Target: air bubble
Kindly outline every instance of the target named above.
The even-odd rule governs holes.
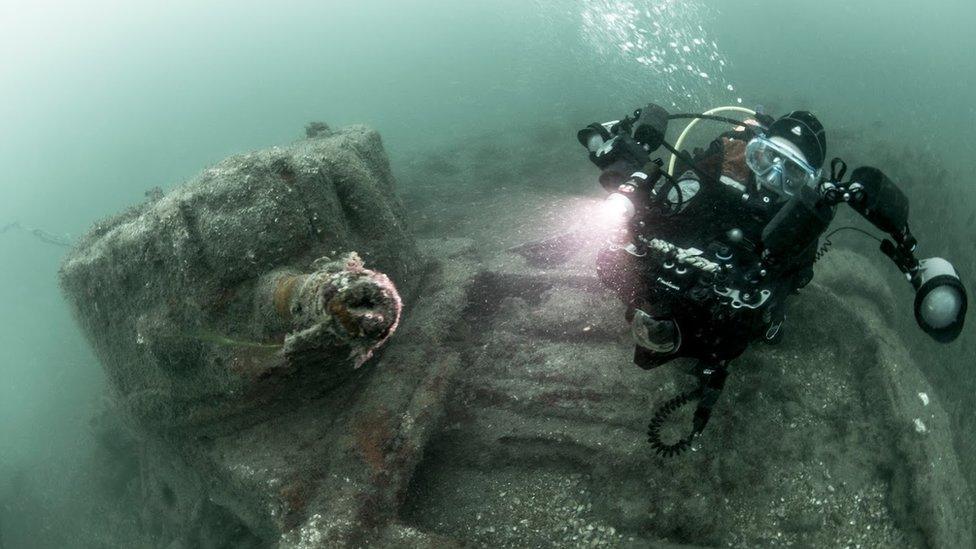
[[[666,0],[642,3],[612,0],[585,0],[577,3],[583,36],[598,54],[609,60],[613,58],[629,60],[640,65],[639,69],[660,77],[658,87],[662,89],[681,90],[680,95],[705,103],[717,102],[724,93],[735,91],[724,75],[724,67],[727,63],[715,40],[710,38],[704,27],[704,21],[711,20],[716,11],[703,0]],[[641,76],[635,76],[635,81],[640,81]]]

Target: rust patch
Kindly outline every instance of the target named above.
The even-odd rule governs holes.
[[[355,317],[350,313],[348,308],[337,298],[330,301],[328,308],[331,315],[336,318],[349,334],[353,336],[362,336],[362,330]]]
[[[231,351],[227,367],[230,371],[243,378],[253,381],[260,379],[267,376],[269,372],[276,368],[277,364],[277,351],[269,349],[262,349],[242,348]]]
[[[274,303],[275,309],[279,316],[283,319],[290,322],[291,318],[290,304],[295,287],[300,277],[292,276],[285,276],[277,280],[274,295]]]
[[[300,525],[306,514],[306,511],[309,501],[311,490],[307,483],[296,480],[286,485],[280,490],[279,495],[286,508],[284,514],[283,520],[285,528],[289,530],[295,528]]]
[[[357,448],[362,458],[371,468],[374,478],[386,471],[386,456],[393,442],[394,433],[391,425],[392,417],[390,412],[385,408],[380,408],[358,418],[354,427],[354,431]]]
[[[222,288],[213,296],[208,304],[208,308],[210,312],[215,313],[223,312],[232,302],[236,298],[237,288]]]
[[[286,184],[290,184],[294,182],[297,174],[288,159],[284,158],[278,158],[272,163],[271,167]]]

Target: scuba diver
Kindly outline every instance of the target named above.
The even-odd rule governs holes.
[[[950,343],[963,329],[968,295],[953,266],[942,258],[916,259],[916,241],[908,227],[909,201],[903,192],[876,167],[856,168],[845,182],[847,166],[839,157],[831,160],[829,173],[825,173],[826,133],[820,121],[809,112],[795,111],[777,119],[742,107],[725,107],[698,114],[671,114],[653,103],[617,121],[589,124],[577,137],[601,172],[600,183],[610,193],[605,205],[616,226],[597,258],[598,277],[623,301],[635,342],[634,363],[648,370],[678,358],[695,358],[699,387],[665,402],[652,418],[647,436],[657,453],[670,456],[688,449],[705,427],[726,380],[729,364],[757,340],[775,344],[783,337],[787,298],[809,283],[820,252],[820,239],[832,221],[837,204],[846,203],[887,235],[880,246],[916,289],[915,316],[921,328],[939,342]],[[692,155],[680,149],[685,138],[697,122],[704,119],[732,124],[732,128]],[[691,433],[674,443],[663,442],[660,432],[666,417],[693,400],[697,402]],[[670,119],[693,120],[673,146],[664,139]],[[750,115],[745,122],[717,115],[728,110]],[[661,147],[672,155],[667,170],[662,159],[651,157]]]

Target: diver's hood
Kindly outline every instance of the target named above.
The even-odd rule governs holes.
[[[817,169],[822,168],[826,158],[826,140],[824,127],[814,115],[806,111],[794,111],[772,122],[766,133],[768,137],[781,137],[796,146],[803,154],[809,164]]]

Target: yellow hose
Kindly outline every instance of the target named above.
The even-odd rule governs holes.
[[[715,115],[724,112],[735,112],[747,114],[751,116],[756,116],[756,111],[744,107],[732,106],[725,106],[711,109],[703,113],[703,115]],[[685,140],[690,133],[694,128],[703,119],[697,118],[691,121],[683,131],[675,143],[674,148],[679,151],[681,150]],[[667,173],[673,176],[678,156],[672,155],[668,168]]]

